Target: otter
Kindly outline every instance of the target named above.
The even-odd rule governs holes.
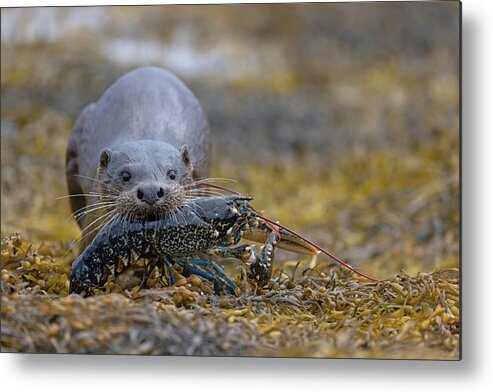
[[[211,146],[209,126],[203,111],[196,97],[184,83],[169,71],[155,67],[144,67],[132,71],[121,77],[105,91],[99,100],[86,106],[78,118],[69,138],[66,154],[66,176],[72,211],[82,217],[78,223],[83,232],[91,233],[80,242],[81,251],[89,244],[102,223],[117,215],[124,218],[155,219],[174,210],[182,204],[192,181],[208,175]]]

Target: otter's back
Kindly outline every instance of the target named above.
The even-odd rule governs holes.
[[[79,173],[86,176],[94,177],[99,160],[100,152],[105,148],[110,148],[130,141],[151,140],[166,142],[179,150],[183,144],[189,144],[192,161],[202,165],[198,169],[199,175],[206,175],[208,167],[207,159],[210,153],[210,144],[208,124],[199,102],[185,84],[170,72],[163,69],[152,67],[145,67],[134,70],[123,76],[110,86],[98,101],[87,108],[84,115],[83,124],[73,131],[72,138],[77,150]]]

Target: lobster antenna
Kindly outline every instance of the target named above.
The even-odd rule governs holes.
[[[262,219],[281,228],[305,241],[314,247],[318,250],[331,258],[342,265],[356,274],[365,278],[372,281],[379,282],[383,281],[369,276],[357,270],[341,260],[323,248],[311,241],[301,235],[286,227],[277,222],[274,221],[264,216],[259,214],[258,216]]]

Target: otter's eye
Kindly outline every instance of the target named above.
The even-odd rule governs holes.
[[[168,172],[168,176],[171,180],[175,180],[177,175],[175,170],[171,170]]]
[[[125,182],[128,182],[129,181],[131,177],[130,173],[129,173],[126,171],[125,171],[121,173],[122,180]]]

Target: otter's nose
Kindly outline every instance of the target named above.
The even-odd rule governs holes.
[[[147,203],[147,204],[151,205],[155,203],[164,196],[164,192],[163,188],[155,185],[146,185],[144,186],[140,186],[137,190],[137,198],[142,201]]]

